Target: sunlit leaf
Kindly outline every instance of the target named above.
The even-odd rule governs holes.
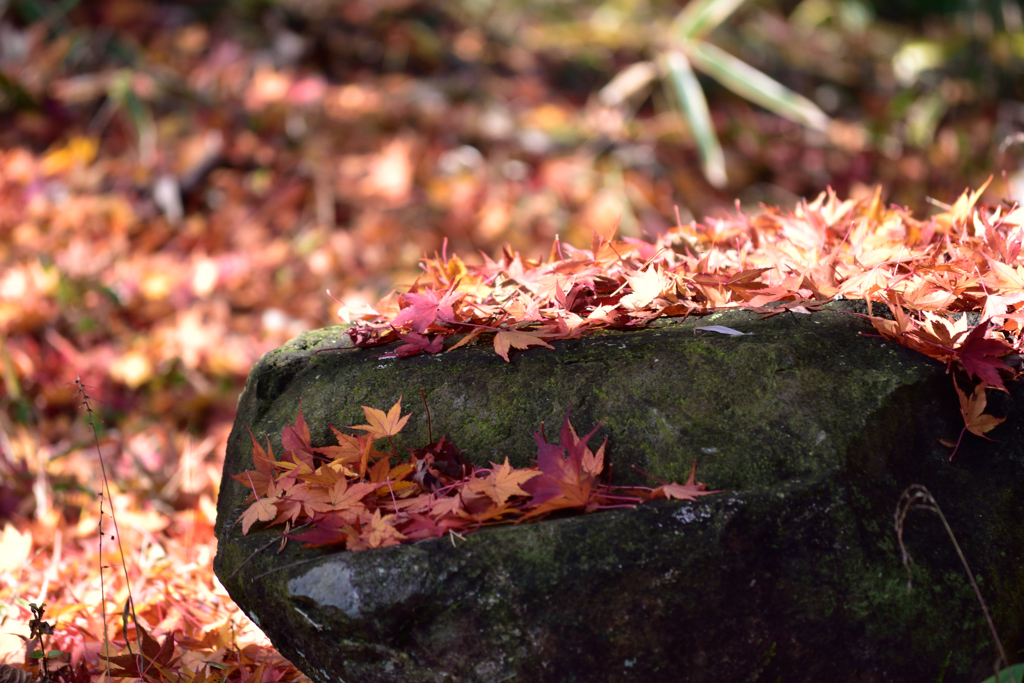
[[[401,417],[401,398],[393,405],[387,414],[381,410],[362,405],[368,424],[354,426],[350,428],[366,431],[376,438],[382,438],[397,435],[408,421],[410,414]]]

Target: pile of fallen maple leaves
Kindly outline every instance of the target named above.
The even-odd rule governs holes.
[[[958,364],[979,387],[1005,390],[1001,373],[1016,374],[1001,358],[1020,350],[1024,317],[1024,265],[1019,264],[1024,222],[1024,208],[976,204],[984,188],[963,194],[954,205],[928,220],[916,220],[899,207],[884,207],[877,192],[872,201],[839,201],[833,192],[823,193],[813,203],[802,202],[790,216],[770,208],[756,218],[744,215],[678,226],[665,232],[653,244],[630,238],[620,242],[595,235],[590,251],[556,243],[547,263],[528,262],[507,249],[499,262],[487,258],[482,266],[467,267],[458,257],[426,259],[423,276],[404,294],[391,293],[370,310],[339,312],[347,320],[359,316],[348,332],[356,346],[372,346],[400,339],[405,343],[392,351],[397,357],[452,350],[489,331],[496,351],[507,360],[510,346],[522,349],[604,328],[636,328],[664,316],[686,316],[726,308],[745,308],[770,316],[786,311],[809,313],[834,298],[863,299],[886,306],[894,319],[868,314],[879,334],[951,365]],[[981,323],[970,329],[966,312],[979,313]],[[453,335],[465,335],[445,348],[444,340]]]
[[[392,352],[396,357],[451,350],[491,332],[495,349],[507,362],[509,347],[526,348],[604,328],[632,329],[664,316],[686,316],[726,308],[744,308],[770,316],[786,311],[808,314],[835,297],[867,300],[870,320],[880,335],[962,370],[976,385],[966,393],[954,379],[967,431],[982,436],[1004,420],[984,413],[987,389],[1005,390],[1003,377],[1019,375],[1024,315],[1024,265],[1020,265],[1024,210],[1015,206],[977,205],[987,183],[928,220],[916,220],[900,207],[883,207],[879,191],[871,201],[839,200],[831,190],[787,215],[770,208],[756,218],[744,215],[674,227],[651,243],[629,238],[617,242],[595,234],[590,251],[556,243],[547,263],[527,262],[508,249],[497,263],[488,258],[482,266],[467,267],[457,256],[426,259],[423,276],[404,294],[391,293],[369,311],[340,310],[346,320],[361,313],[349,332],[356,346],[371,346],[399,339],[404,342]],[[892,317],[870,314],[872,302],[886,306]],[[967,313],[978,313],[979,323],[970,328]],[[455,334],[464,336],[446,347],[444,341]]]
[[[425,259],[424,274],[405,294],[390,293],[372,310],[364,310],[348,331],[357,347],[402,341],[385,355],[399,357],[448,351],[491,333],[495,351],[508,362],[510,348],[526,349],[603,328],[636,328],[664,316],[684,316],[740,306],[770,316],[786,311],[809,314],[837,296],[868,300],[870,320],[880,335],[963,370],[976,386],[966,393],[954,379],[967,431],[983,436],[1004,420],[984,413],[988,389],[1006,390],[1003,377],[1018,373],[1002,359],[1021,349],[1024,318],[1024,266],[1019,265],[1024,211],[1014,207],[976,206],[982,189],[964,196],[930,221],[916,221],[899,208],[884,208],[877,195],[872,202],[840,201],[831,191],[787,216],[775,211],[671,229],[653,244],[636,240],[614,241],[595,234],[590,251],[556,243],[547,263],[527,262],[508,249],[499,260],[468,268],[457,256]],[[253,491],[241,520],[246,534],[255,522],[310,524],[313,529],[294,537],[313,545],[342,544],[353,551],[462,531],[501,521],[528,521],[561,509],[591,510],[634,504],[656,497],[691,499],[710,493],[692,477],[685,485],[667,484],[646,495],[636,488],[621,496],[599,483],[604,448],[593,454],[565,417],[558,446],[537,434],[537,468],[513,469],[507,463],[474,470],[445,439],[412,452],[409,459],[392,468],[391,454],[373,450],[373,440],[394,437],[405,423],[399,400],[388,413],[364,406],[368,424],[351,427],[367,434],[349,436],[332,427],[339,445],[313,448],[303,415],[281,435],[286,457],[279,461],[253,439],[254,470],[233,476]],[[870,313],[873,302],[885,305],[893,319]],[[967,312],[979,313],[981,322],[969,327]],[[354,311],[342,309],[342,318],[350,319]]]
[[[410,457],[392,468],[391,459],[399,454],[393,444],[390,454],[373,449],[374,441],[398,435],[410,416],[401,416],[401,399],[388,412],[364,406],[367,424],[350,427],[367,433],[359,436],[346,435],[332,426],[338,446],[312,447],[308,427],[300,411],[295,424],[286,426],[281,437],[287,456],[277,461],[269,444],[266,450],[252,438],[255,469],[231,476],[251,489],[248,509],[239,517],[245,534],[256,521],[287,525],[285,534],[310,546],[343,545],[350,550],[363,550],[469,531],[500,522],[533,520],[559,510],[590,511],[635,505],[645,500],[660,498],[691,500],[714,493],[695,481],[696,463],[686,484],[666,483],[654,489],[615,487],[598,482],[604,467],[604,443],[595,453],[586,445],[596,429],[580,438],[566,415],[561,428],[560,444],[548,444],[542,432],[535,435],[538,451],[536,468],[512,468],[508,462],[481,469],[464,461],[459,450],[446,437],[410,453]],[[296,523],[313,528],[296,535],[287,533]]]

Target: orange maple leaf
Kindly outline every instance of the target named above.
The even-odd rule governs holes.
[[[520,485],[541,474],[538,470],[512,469],[507,456],[504,463],[501,467],[492,462],[493,469],[487,477],[472,479],[468,485],[468,489],[473,492],[487,494],[498,506],[503,505],[511,496],[528,496],[527,492],[520,488]]]
[[[966,431],[991,441],[985,434],[1003,422],[1007,418],[998,418],[992,415],[984,414],[984,410],[987,404],[986,385],[984,381],[976,386],[971,396],[967,396],[960,388],[958,384],[954,378],[954,384],[959,398],[960,408],[964,421],[964,426],[949,458],[951,461],[956,453]]]
[[[319,501],[307,506],[319,513],[334,512],[347,523],[353,523],[366,509],[360,501],[376,488],[373,484],[360,482],[351,484],[343,477],[338,479],[328,492],[329,501]]]
[[[406,537],[391,524],[396,520],[396,515],[389,515],[382,517],[380,509],[376,509],[373,515],[361,529],[358,540],[350,549],[355,550],[384,547],[398,545]]]
[[[362,406],[368,424],[352,426],[349,428],[366,431],[371,434],[375,439],[388,437],[398,434],[405,425],[412,413],[401,416],[401,396],[387,414],[378,409]]]
[[[230,474],[232,478],[239,482],[249,490],[249,495],[245,502],[249,503],[267,494],[268,488],[272,486],[274,482],[273,475],[269,476],[262,473],[256,470],[248,470],[238,474]]]
[[[964,428],[974,434],[990,440],[985,434],[1006,420],[984,413],[987,402],[986,390],[988,387],[983,383],[977,384],[971,396],[967,396],[954,381],[959,400],[961,412],[964,418],[965,426]]]
[[[964,224],[973,211],[977,201],[994,178],[990,177],[980,188],[973,192],[966,190],[952,206],[944,205],[947,211],[932,218],[938,224],[940,231],[946,232],[958,225]]]
[[[268,522],[274,519],[277,515],[277,508],[273,499],[269,498],[260,498],[251,504],[241,516],[243,535],[246,535],[252,526],[257,521],[264,522]]]
[[[331,459],[333,464],[341,465],[360,460],[360,457],[362,448],[357,437],[345,434],[340,431],[332,425],[329,425],[337,440],[339,445],[314,448],[314,451]]]
[[[256,440],[251,430],[247,427],[251,438],[253,447],[252,452],[253,461],[257,471],[266,476],[273,478],[274,474],[273,467],[276,463],[268,437],[267,442],[267,450],[263,449]]]
[[[706,485],[695,481],[696,460],[694,460],[690,474],[685,484],[672,483],[664,484],[653,491],[650,495],[651,499],[663,497],[668,499],[685,500],[694,501],[699,497],[719,493],[722,491],[716,490],[708,491]]]
[[[590,450],[585,441],[582,448],[581,467],[581,473],[594,477],[600,475],[603,470],[604,464],[604,454],[607,443],[607,439],[604,440],[596,453]],[[572,424],[566,420],[574,445],[579,446],[580,442],[580,438],[577,433]]]
[[[554,348],[543,339],[536,333],[514,330],[498,329],[494,341],[494,347],[496,351],[506,362],[510,362],[508,354],[510,347],[524,350],[532,346],[543,346],[550,349]]]
[[[304,473],[296,476],[297,479],[310,485],[330,488],[340,479],[347,474],[354,477],[354,473],[343,468],[336,468],[328,464],[319,466],[313,473]]]
[[[954,320],[948,317],[933,314],[927,311],[921,311],[925,322],[914,332],[921,340],[934,345],[945,351],[947,356],[953,352],[953,347],[960,339],[969,332],[967,316],[962,314],[958,320]]]

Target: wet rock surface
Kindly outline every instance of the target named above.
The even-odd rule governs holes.
[[[837,302],[812,315],[786,313],[767,319],[737,310],[630,332],[611,332],[513,354],[507,364],[486,344],[439,355],[381,360],[389,348],[351,349],[341,326],[309,332],[261,359],[249,376],[229,443],[218,509],[216,572],[236,602],[262,627],[282,653],[316,681],[748,681],[785,679],[846,681],[979,680],[989,674],[996,653],[976,599],[939,519],[927,512],[910,512],[904,533],[913,561],[913,589],[910,593],[893,526],[897,501],[908,484],[924,484],[935,495],[975,572],[1008,652],[1024,647],[1024,530],[1019,522],[1024,496],[1024,388],[1011,382],[1009,395],[989,391],[989,412],[1009,418],[986,441],[968,434],[953,463],[939,439],[957,440],[962,424],[952,380],[942,364],[876,337],[859,302]],[[427,414],[418,401],[421,388],[430,407],[434,439],[444,432],[477,464],[508,458],[525,467],[537,450],[532,438],[542,422],[554,428],[571,404],[573,422],[581,431],[603,422],[592,444],[607,436],[614,483],[650,485],[632,464],[661,479],[684,481],[695,457],[700,481],[727,492],[692,502],[660,501],[628,509],[486,529],[469,535],[354,553],[300,548],[294,541],[278,554],[280,528],[240,535],[245,488],[226,475],[252,468],[248,428],[279,450],[281,428],[294,421],[300,402],[315,446],[333,443],[328,427],[362,423],[362,404],[385,409],[403,395],[403,412],[414,413],[399,439],[405,448],[428,444]],[[730,336],[695,329],[716,324],[751,334]]]

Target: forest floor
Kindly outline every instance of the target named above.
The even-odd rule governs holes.
[[[752,207],[762,200],[790,205],[834,186],[841,196],[871,196],[880,182],[887,198],[924,215],[929,195],[949,203],[994,172],[998,136],[1012,130],[1014,113],[959,93],[959,107],[916,148],[885,132],[900,109],[885,109],[876,85],[859,88],[829,135],[814,134],[726,94],[711,99],[726,144],[730,185],[716,190],[705,181],[680,117],[650,101],[629,112],[601,105],[593,93],[635,56],[626,45],[597,66],[559,50],[539,26],[528,50],[437,10],[390,2],[399,19],[368,2],[348,2],[340,20],[296,28],[271,11],[261,22],[199,21],[183,6],[99,1],[68,15],[53,13],[35,21],[0,14],[0,540],[0,662],[21,666],[31,642],[32,604],[45,606],[45,650],[60,650],[48,667],[75,666],[61,675],[83,682],[105,669],[100,653],[126,654],[137,624],[159,642],[174,641],[149,677],[155,680],[291,680],[301,677],[234,605],[213,575],[215,505],[226,440],[246,374],[259,357],[304,330],[338,323],[337,307],[371,304],[397,284],[413,282],[421,257],[445,250],[477,263],[506,243],[529,258],[548,254],[554,239],[586,247],[594,231],[654,240],[678,221]],[[769,24],[779,45],[794,39],[779,21]],[[986,197],[1000,200],[1008,188],[997,178]],[[856,59],[857,40],[848,40],[839,58]]]

